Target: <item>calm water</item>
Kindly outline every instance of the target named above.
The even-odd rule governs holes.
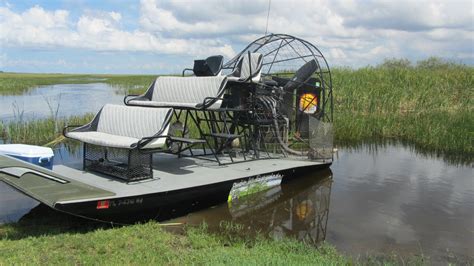
[[[316,244],[325,239],[344,253],[357,256],[397,253],[405,255],[422,253],[434,262],[454,262],[474,260],[474,189],[472,168],[468,166],[458,166],[450,165],[438,159],[418,155],[411,150],[400,146],[380,146],[355,150],[340,150],[330,171],[312,173],[273,189],[231,204],[222,204],[172,219],[189,224],[198,224],[204,221],[217,231],[223,220],[237,222],[251,231],[259,231],[272,238],[295,237],[303,241]],[[0,183],[0,222],[15,221],[34,207],[37,203]],[[56,152],[55,160],[59,163],[63,160],[80,160],[80,153],[73,156],[63,150]],[[180,211],[178,207],[168,210],[167,216],[179,216],[189,211],[193,208],[186,207]]]
[[[58,108],[58,117],[64,117],[89,113],[96,113],[104,104],[109,103],[121,104],[123,100],[123,93],[104,83],[95,83],[91,84],[61,84],[41,87],[33,89],[25,95],[0,95],[0,121],[6,121],[19,120],[21,115],[19,113],[23,112],[23,120],[30,120],[51,117],[50,105],[54,113]]]

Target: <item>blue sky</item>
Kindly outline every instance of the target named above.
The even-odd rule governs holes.
[[[176,73],[185,67],[191,66],[194,59],[214,54],[221,54],[228,58],[240,51],[250,42],[265,33],[268,0],[225,0],[163,1],[153,0],[131,1],[96,1],[76,0],[54,1],[0,1],[0,70],[20,72],[89,73]],[[424,1],[366,1],[310,0],[284,1],[272,0],[270,12],[269,32],[291,34],[312,42],[323,52],[331,66],[345,66],[356,67],[378,64],[386,58],[407,58],[414,61],[434,56],[474,65],[474,9],[472,1]]]

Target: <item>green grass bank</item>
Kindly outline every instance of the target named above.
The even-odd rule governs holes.
[[[198,227],[180,226],[170,226],[153,222],[112,228],[106,225],[98,226],[86,221],[75,229],[43,224],[34,228],[25,228],[26,225],[13,224],[0,227],[0,265],[24,264],[45,265],[153,265],[295,265],[398,265],[402,263],[409,265],[424,265],[429,263],[429,259],[421,255],[411,255],[402,257],[395,254],[363,256],[352,258],[341,255],[333,246],[325,243],[316,248],[310,245],[293,239],[273,240],[259,235],[250,237],[244,229],[235,224],[224,224],[220,226],[219,233],[215,233],[204,224]]]
[[[322,265],[335,264],[347,264],[348,260],[337,253],[334,248],[325,245],[318,249],[299,242],[289,240],[279,241],[271,241],[263,238],[247,239],[242,237],[230,239],[224,236],[210,233],[204,228],[187,228],[180,234],[174,234],[167,232],[156,222],[105,230],[99,229],[84,233],[69,233],[54,235],[47,235],[16,240],[0,240],[0,264],[10,265],[15,264],[50,264],[113,265],[133,264],[144,265],[157,265],[224,264],[239,265],[274,264],[285,265],[289,263],[297,265],[314,263]]]

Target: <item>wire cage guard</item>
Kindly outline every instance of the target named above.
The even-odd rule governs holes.
[[[152,154],[141,153],[136,149],[123,149],[100,146],[84,143],[84,160],[83,164],[84,170],[94,171],[109,175],[128,181],[135,181],[153,178],[152,163]]]

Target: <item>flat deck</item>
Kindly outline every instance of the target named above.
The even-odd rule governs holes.
[[[171,191],[209,185],[211,184],[240,179],[289,169],[327,164],[322,162],[294,160],[290,159],[272,159],[256,160],[218,166],[217,162],[213,162],[191,157],[177,158],[176,156],[167,154],[156,154],[154,157],[154,178],[135,182],[127,182],[100,174],[82,171],[82,162],[71,165],[55,165],[53,171],[70,179],[112,192],[116,194],[113,198],[127,197],[141,195]],[[80,201],[71,200],[60,203],[71,203]]]

